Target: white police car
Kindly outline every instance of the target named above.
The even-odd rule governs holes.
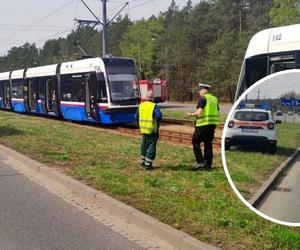
[[[229,150],[231,146],[247,145],[248,146],[258,146],[264,151],[266,150],[272,154],[276,153],[277,147],[277,130],[275,124],[281,123],[280,119],[275,122],[270,110],[256,109],[252,108],[236,109],[232,117],[229,122],[225,132],[225,150]]]

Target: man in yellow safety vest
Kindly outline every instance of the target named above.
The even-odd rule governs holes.
[[[153,101],[153,92],[149,90],[146,94],[146,100],[140,104],[136,116],[136,118],[139,124],[140,132],[142,134],[141,151],[141,164],[145,170],[153,170],[152,163],[156,156],[156,146],[159,136],[158,130],[159,122],[162,118],[162,114],[160,110],[157,105]]]
[[[213,147],[212,145],[216,126],[219,124],[219,112],[218,99],[213,95],[209,92],[211,87],[210,85],[199,83],[199,90],[198,88],[199,99],[196,111],[192,113],[188,113],[189,116],[196,116],[195,129],[192,141],[195,158],[197,162],[193,168],[195,170],[207,168],[207,169],[211,169],[212,165],[213,155]],[[204,158],[203,156],[200,144],[203,142],[204,144]]]

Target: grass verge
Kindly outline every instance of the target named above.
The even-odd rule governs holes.
[[[258,188],[262,185],[284,160],[288,158],[300,145],[300,124],[284,123],[277,126],[278,130],[278,149],[276,154],[272,155],[258,151],[242,151],[235,148],[229,151],[226,151],[226,160],[228,169],[231,177],[237,188],[246,199],[250,199]]]
[[[238,199],[231,189],[224,174],[219,154],[215,158],[215,169],[212,171],[192,172],[189,167],[194,163],[192,149],[174,145],[159,143],[157,160],[155,164],[156,169],[152,172],[142,171],[139,165],[139,140],[134,138],[126,137],[93,128],[88,128],[60,121],[25,116],[12,113],[0,112],[0,143],[24,154],[49,166],[58,168],[67,174],[132,206],[176,228],[184,231],[203,241],[225,249],[292,249],[299,248],[300,242],[300,237],[296,229],[279,226],[264,220],[245,207]]]

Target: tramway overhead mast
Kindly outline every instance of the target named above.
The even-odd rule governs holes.
[[[95,17],[96,20],[90,20],[74,19],[79,25],[78,31],[82,24],[83,25],[93,25],[93,29],[96,25],[102,25],[102,35],[103,53],[103,57],[106,57],[108,54],[108,39],[107,28],[112,22],[123,10],[129,3],[130,2],[126,2],[122,8],[109,20],[107,20],[107,0],[101,0],[102,2],[102,21],[100,21],[98,17],[95,14],[84,1],[85,0],[80,0],[94,17]],[[74,44],[79,47],[79,48],[83,54],[86,54],[79,44]]]

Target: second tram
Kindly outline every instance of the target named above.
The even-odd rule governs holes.
[[[253,36],[249,43],[243,63],[236,91],[235,100],[249,87],[256,82],[266,76],[280,71],[292,69],[300,69],[300,24],[292,25],[264,30],[259,32]]]

